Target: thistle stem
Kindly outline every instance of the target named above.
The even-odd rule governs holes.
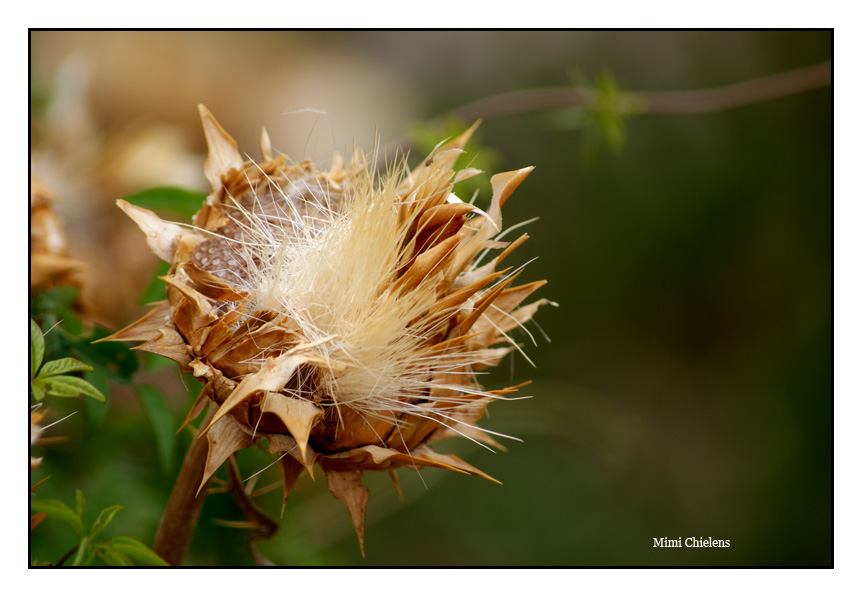
[[[153,551],[174,567],[181,565],[184,558],[206,497],[210,478],[201,487],[201,480],[204,473],[208,451],[208,443],[206,437],[196,436],[187,452],[171,494],[153,544]],[[201,429],[205,428],[212,416],[211,411],[201,424]]]

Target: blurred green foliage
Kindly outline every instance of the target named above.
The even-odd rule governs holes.
[[[572,126],[572,113],[520,115],[483,123],[478,136],[483,151],[465,156],[491,173],[535,164],[536,169],[506,205],[504,226],[539,217],[528,229],[532,238],[507,261],[538,259],[527,268],[532,279],[548,279],[545,295],[561,305],[538,312],[537,347],[522,337],[536,370],[516,355],[484,379],[489,386],[531,378],[530,399],[492,404],[486,426],[523,439],[497,454],[454,439],[443,446],[503,482],[502,486],[445,471],[399,471],[404,500],[400,501],[386,476],[370,474],[364,560],[344,506],[330,496],[322,479],[300,478],[288,502],[278,534],[258,546],[269,559],[284,565],[678,565],[831,566],[833,562],[832,497],[832,90],[824,89],[715,114],[628,117],[624,122],[612,110],[596,115],[605,144],[590,151],[590,160],[579,159],[595,127]],[[514,89],[567,85],[566,72],[611,73],[596,80],[611,100],[620,89],[693,89],[737,82],[831,59],[832,33],[823,31],[733,32],[382,32],[303,33],[306,51],[348,48],[387,66],[423,99],[428,120],[466,102]],[[102,373],[108,403],[97,432],[87,437],[74,417],[65,424],[69,442],[50,446],[41,469],[50,476],[39,493],[71,503],[74,488],[83,488],[96,510],[123,503],[126,516],[113,524],[124,536],[152,539],[190,434],[168,437],[167,430],[182,421],[199,387],[172,367],[138,371],[138,398],[123,390],[136,371],[122,343],[88,344],[104,332],[82,333],[61,313],[63,302],[54,295],[31,301],[31,313],[46,315],[42,326],[65,323],[46,337],[46,356],[79,358]],[[251,565],[245,531],[217,526],[212,521],[243,519],[229,494],[213,494],[207,501],[187,559],[188,565]],[[49,518],[31,535],[31,559],[56,562],[75,541],[73,532]],[[730,548],[653,549],[653,538],[706,537],[729,540]],[[262,450],[239,453],[240,470],[250,474],[270,464]],[[271,515],[279,513],[281,497],[277,490],[258,499]],[[417,145],[424,150],[441,139],[418,126]],[[262,473],[259,488],[279,479],[275,467]],[[480,184],[477,206],[489,199]]]
[[[131,566],[135,565],[166,566],[168,564],[146,546],[136,539],[118,535],[108,540],[97,539],[123,507],[117,504],[103,509],[94,522],[89,532],[85,532],[86,502],[84,495],[80,490],[76,490],[75,511],[57,499],[31,499],[30,506],[32,511],[46,514],[49,518],[58,520],[70,528],[79,537],[79,543],[69,551],[55,563],[34,561],[33,565],[46,565],[63,566],[68,561],[70,566],[87,566],[93,564],[100,564],[112,566]]]

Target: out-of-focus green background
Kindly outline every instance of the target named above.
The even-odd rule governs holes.
[[[571,111],[532,113],[486,121],[478,131],[479,164],[501,171],[534,164],[536,169],[506,205],[505,224],[539,217],[526,229],[532,236],[508,261],[533,261],[523,279],[548,279],[544,295],[560,304],[538,311],[535,347],[522,336],[535,369],[517,354],[490,376],[489,387],[530,379],[529,400],[493,403],[486,426],[521,439],[496,454],[457,439],[443,446],[501,481],[502,485],[449,472],[400,470],[404,499],[400,501],[386,475],[367,474],[369,500],[363,559],[346,509],[329,495],[321,475],[298,482],[276,536],[258,547],[278,565],[704,565],[831,566],[833,562],[832,501],[832,90],[828,88],[714,114],[647,116],[626,119],[617,146],[586,115]],[[59,86],[87,80],[81,101],[90,114],[79,135],[109,149],[112,134],[167,124],[187,168],[164,166],[150,180],[122,179],[105,198],[96,190],[75,201],[75,176],[87,170],[69,164],[39,123],[42,157],[32,167],[52,184],[74,248],[87,253],[87,235],[107,235],[88,215],[108,213],[116,196],[159,184],[159,172],[170,173],[170,183],[205,190],[196,104],[202,101],[253,158],[261,125],[266,125],[275,147],[293,156],[325,160],[332,151],[398,139],[458,105],[504,92],[547,86],[592,85],[605,76],[623,90],[672,91],[715,87],[823,62],[832,58],[831,32],[655,32],[172,32],[32,32],[33,119],[43,118]],[[100,426],[87,431],[83,415],[57,426],[68,441],[39,449],[45,461],[32,480],[51,475],[36,494],[73,503],[76,486],[86,492],[92,513],[117,502],[125,507],[110,529],[151,542],[189,436],[181,433],[170,471],[160,470],[152,427],[130,390],[115,387]],[[244,531],[220,527],[211,520],[241,518],[228,494],[208,498],[186,565],[251,565]],[[138,266],[145,275],[125,280],[115,264],[109,284],[91,291],[107,307],[100,320],[117,327],[144,311],[136,302],[156,268],[155,260]],[[139,374],[141,381],[165,389],[178,426],[190,405],[195,385],[169,368]],[[31,534],[31,559],[56,560],[76,542],[60,523],[48,519]],[[653,549],[654,537],[730,540],[729,548]],[[147,256],[142,236],[123,222],[126,252]],[[267,462],[256,454],[243,454],[240,461],[248,475]],[[81,399],[57,404],[61,414],[90,404]],[[279,491],[260,500],[277,517]]]

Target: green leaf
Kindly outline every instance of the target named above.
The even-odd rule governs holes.
[[[102,402],[106,401],[104,395],[90,383],[83,379],[71,376],[60,375],[53,376],[44,380],[49,389],[48,394],[59,396],[78,396],[78,394],[84,394],[92,397]]]
[[[603,138],[613,150],[622,150],[625,139],[624,117],[621,107],[621,92],[615,79],[609,73],[602,73],[597,77],[596,86],[596,108],[595,115]]]
[[[138,561],[151,565],[164,566],[168,566],[167,562],[157,555],[149,548],[134,538],[123,536],[119,536],[112,539],[107,543],[111,548],[128,556]]]
[[[36,401],[41,401],[45,397],[46,391],[44,387],[44,381],[38,379],[31,382],[31,390],[33,394]]]
[[[203,203],[206,199],[205,193],[174,187],[159,187],[140,192],[125,198],[131,204],[156,211],[169,211],[188,219],[201,209]]]
[[[107,330],[100,327],[78,334],[72,334],[66,327],[67,321],[63,320],[61,324],[55,327],[45,339],[46,354],[73,357],[93,367],[94,371],[103,370],[113,379],[124,384],[130,383],[132,376],[139,366],[139,355],[129,347],[128,343],[118,342],[93,343],[104,338],[111,333]],[[56,320],[45,316],[45,325]]]
[[[124,507],[121,505],[115,505],[108,507],[102,511],[93,525],[89,536],[92,540],[108,526],[116,515]]]
[[[80,489],[76,489],[76,513],[78,520],[82,523],[82,527],[86,519],[86,501],[85,497],[83,493]]]
[[[31,510],[35,512],[45,512],[49,517],[57,519],[70,527],[75,534],[81,538],[84,538],[83,524],[76,514],[67,505],[56,499],[31,499],[30,504]]]
[[[40,365],[44,356],[44,339],[41,330],[37,324],[31,318],[30,323],[30,364],[31,378],[35,378]]]
[[[95,555],[94,547],[90,543],[88,538],[83,538],[76,552],[75,557],[70,566],[85,566],[90,563]]]
[[[64,358],[45,363],[38,375],[39,378],[48,378],[46,377],[77,371],[93,371],[92,367],[76,359],[70,358]]]
[[[170,474],[173,468],[173,459],[175,452],[176,439],[174,418],[159,390],[149,385],[142,385],[136,388],[136,392],[149,419],[155,433],[160,465],[165,474]]]
[[[80,391],[72,386],[66,384],[61,380],[55,382],[53,378],[35,381],[41,384],[47,395],[61,397],[76,397],[80,395]]]
[[[109,545],[105,543],[100,543],[97,548],[96,551],[98,557],[109,566],[134,566],[133,562],[129,557],[122,553],[115,550]]]

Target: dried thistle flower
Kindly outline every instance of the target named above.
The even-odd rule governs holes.
[[[162,221],[153,213],[119,200],[120,207],[139,224],[155,254],[172,264],[166,280],[168,297],[141,319],[113,335],[110,340],[147,341],[138,348],[167,356],[205,385],[186,422],[212,403],[217,410],[203,431],[210,446],[201,487],[230,455],[264,437],[271,453],[279,453],[286,500],[297,477],[320,463],[332,494],[346,504],[362,545],[364,513],[369,493],[362,481],[363,471],[390,471],[396,486],[395,467],[436,467],[492,478],[453,455],[437,454],[429,443],[456,435],[497,446],[497,442],[476,424],[489,402],[519,387],[485,391],[474,376],[518,347],[507,333],[529,320],[545,300],[519,305],[546,281],[510,286],[521,270],[497,269],[502,259],[528,238],[525,234],[512,243],[495,240],[501,231],[501,207],[532,168],[492,176],[493,197],[486,213],[452,195],[452,184],[479,173],[475,168],[455,172],[452,168],[473,129],[437,149],[417,168],[377,178],[358,154],[348,165],[337,158],[327,173],[273,154],[266,130],[261,137],[262,162],[243,161],[235,143],[202,105],[200,110],[210,153],[204,169],[213,189],[190,229]]]

